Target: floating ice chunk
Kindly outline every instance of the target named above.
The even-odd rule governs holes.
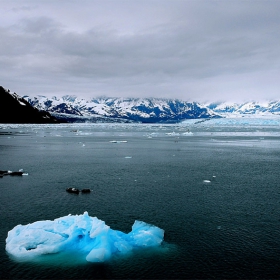
[[[189,131],[182,133],[183,136],[193,136],[193,133]]]
[[[152,137],[157,137],[158,135],[158,133],[154,132],[150,133],[143,135],[150,139],[154,138]]]
[[[23,176],[28,176],[28,173],[22,171],[25,171],[23,169],[19,169],[19,171],[20,173],[21,171]]]
[[[112,143],[127,143],[127,141],[123,140],[119,141],[115,140],[109,141]]]
[[[127,156],[124,158],[128,159],[133,158],[131,156]]]
[[[175,132],[171,132],[169,133],[165,133],[166,135],[171,136],[180,136],[180,134]]]
[[[113,255],[121,254],[130,252],[136,248],[142,248],[160,246],[163,240],[164,234],[164,230],[152,225],[139,221],[135,221],[131,232],[127,234],[120,231],[114,230],[105,224],[105,222],[95,217],[90,217],[86,211],[83,215],[69,215],[53,220],[39,221],[26,225],[18,225],[8,232],[8,236],[6,239],[6,251],[18,260],[23,261],[34,260],[40,255],[68,252],[73,252],[82,256],[89,262],[103,262],[109,259]]]
[[[204,183],[211,183],[211,181],[209,180],[203,180]]]

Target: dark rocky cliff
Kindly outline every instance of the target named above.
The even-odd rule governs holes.
[[[19,96],[15,93],[11,93],[0,85],[0,123],[58,123],[58,121],[55,117],[51,116],[49,112],[39,110],[30,105],[27,101]]]

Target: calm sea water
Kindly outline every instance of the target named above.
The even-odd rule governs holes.
[[[57,125],[0,125],[0,169],[16,171],[22,169],[30,175],[19,177],[6,176],[0,179],[0,210],[0,279],[99,279],[111,279],[136,278],[140,279],[189,278],[280,278],[280,129],[279,120],[217,120],[198,123],[191,121],[178,125],[87,124]],[[70,214],[82,214],[86,211],[102,220],[113,229],[129,232],[135,219],[156,225],[165,230],[165,242],[161,248],[138,252],[122,258],[115,258],[106,263],[96,264],[82,262],[78,258],[66,259],[61,256],[48,256],[37,262],[17,262],[10,258],[5,251],[5,241],[8,231],[18,224],[26,224],[41,220],[50,220]],[[64,190],[68,187],[89,188],[93,190],[90,194],[71,195]],[[183,135],[188,129],[193,133],[192,137]],[[128,142],[112,144],[113,140]]]

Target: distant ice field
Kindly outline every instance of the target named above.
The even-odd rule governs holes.
[[[29,176],[14,176],[6,175],[0,178],[1,201],[0,230],[0,279],[21,279],[25,278],[56,279],[68,278],[73,279],[167,279],[206,278],[263,279],[280,278],[280,194],[279,190],[280,142],[280,118],[247,118],[234,119],[189,120],[176,124],[80,124],[34,125],[0,124],[0,170],[23,171]],[[164,230],[164,242],[159,247],[133,251],[127,255],[117,256],[99,264],[84,261],[77,255],[64,252],[43,255],[35,261],[21,261],[10,256],[5,250],[7,233],[18,225],[26,225],[73,215],[82,215],[85,211],[104,222],[112,229],[128,234],[135,220],[140,220]],[[89,188],[92,192],[75,194],[66,192],[69,187],[81,189]]]

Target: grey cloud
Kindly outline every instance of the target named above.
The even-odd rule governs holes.
[[[23,11],[31,11],[35,9],[37,7],[24,5],[22,6],[20,6],[11,8],[11,12],[12,11],[16,13]]]
[[[276,1],[197,1],[164,1],[165,5],[157,10],[159,1],[152,1],[153,5],[149,11],[147,23],[141,25],[139,15],[134,14],[137,20],[124,30],[126,14],[120,14],[119,19],[113,14],[112,21],[108,20],[108,14],[105,21],[93,22],[82,30],[71,29],[62,15],[61,19],[44,15],[22,18],[5,28],[0,28],[0,34],[3,43],[0,47],[1,74],[11,85],[7,85],[12,89],[13,82],[20,89],[22,82],[32,80],[31,90],[35,94],[45,94],[49,92],[60,94],[72,92],[78,94],[120,96],[150,96],[177,97],[185,99],[208,99],[242,97],[251,98],[255,97],[274,96],[279,83],[275,73],[279,73],[280,59],[279,55],[280,43],[280,18],[277,13],[280,7],[280,2]],[[151,15],[154,10],[160,18],[153,21]],[[135,2],[129,6],[135,12],[138,6]],[[122,0],[118,11],[126,11]],[[258,80],[258,88],[254,87],[254,80]],[[104,1],[109,6],[114,2]],[[147,1],[143,8],[148,10]],[[129,14],[127,18],[131,19],[134,15]],[[25,82],[23,86],[29,91]],[[61,6],[56,2],[56,8]],[[265,88],[270,90],[264,93]]]
[[[35,18],[29,19],[31,18],[21,20],[18,26],[19,30],[21,29],[22,33],[31,34],[38,36],[46,35],[50,33],[54,33],[56,31],[60,31],[61,26],[62,25],[50,18],[46,17],[38,17],[40,18]]]

